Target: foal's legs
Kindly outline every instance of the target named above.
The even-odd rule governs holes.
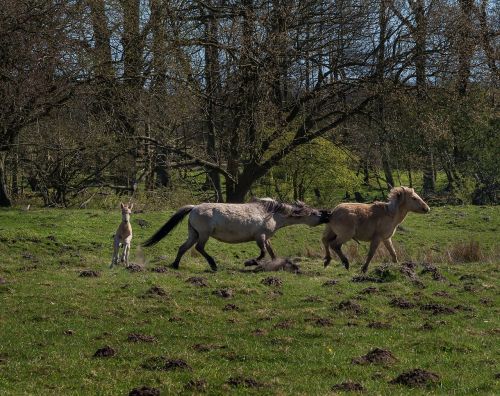
[[[260,260],[265,257],[266,241],[266,236],[263,234],[256,239],[256,242],[260,250],[260,254],[257,258],[253,259],[249,259],[245,261],[244,265],[246,266],[250,266],[257,265]]]
[[[394,263],[396,263],[398,262],[396,253],[393,246],[391,238],[388,239],[383,241],[383,242],[385,246],[389,252],[391,256]]]
[[[178,269],[179,268],[179,264],[182,257],[185,253],[188,250],[195,244],[198,239],[198,234],[196,230],[189,224],[188,225],[188,239],[179,247],[177,255],[174,261],[171,265],[174,269]]]
[[[377,238],[373,239],[372,239],[366,261],[362,268],[362,272],[365,273],[367,272],[368,266],[374,255],[381,241]]]
[[[114,246],[113,244],[114,249],[113,253],[112,260],[110,267],[111,269],[117,263],[119,254],[119,238],[115,237],[114,242]]]
[[[125,264],[128,268],[129,262],[130,244],[130,243],[131,242],[127,241],[124,244],[124,250],[123,255],[125,263]]]
[[[202,254],[205,259],[206,259],[210,266],[213,271],[217,271],[217,266],[215,261],[204,249],[204,247],[208,239],[208,235],[207,237],[203,239],[200,237],[195,247],[198,252]]]

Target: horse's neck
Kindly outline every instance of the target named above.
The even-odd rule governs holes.
[[[281,215],[275,215],[274,218],[276,222],[276,227],[277,229],[291,225],[300,224],[302,224],[301,223],[300,219],[293,217],[288,217]]]
[[[393,217],[394,225],[395,226],[399,225],[405,218],[408,213],[408,211],[404,206],[400,205],[401,206],[395,206],[391,208],[392,210],[390,211]]]

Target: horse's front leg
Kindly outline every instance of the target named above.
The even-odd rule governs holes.
[[[124,251],[123,253],[125,265],[127,268],[129,265],[129,261],[130,245],[131,245],[130,241],[126,241],[128,242],[125,242]]]
[[[117,263],[119,254],[119,239],[115,237],[113,248],[114,249],[113,252],[112,261],[110,267],[111,269]]]
[[[396,253],[394,248],[392,242],[391,238],[388,239],[383,241],[383,242],[385,246],[389,252],[391,256],[394,263],[397,263],[398,261]]]
[[[246,260],[244,264],[246,266],[251,266],[258,265],[258,261],[259,261],[265,257],[266,241],[266,237],[264,234],[259,236],[256,240],[257,245],[260,249],[260,254],[257,258],[253,259]]]
[[[270,256],[273,261],[276,257],[276,256],[273,250],[269,239],[266,239],[265,245],[266,247],[266,249]]]

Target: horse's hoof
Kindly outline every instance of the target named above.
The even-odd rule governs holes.
[[[366,274],[366,273],[368,269],[367,267],[362,267],[361,270],[362,273],[365,274]]]
[[[253,259],[249,259],[248,261],[247,259],[244,263],[245,266],[253,266],[258,265],[257,260]]]
[[[179,269],[179,264],[174,262],[174,263],[171,264],[170,267],[177,270]]]
[[[331,258],[325,258],[324,261],[324,268],[328,267],[331,261]]]
[[[345,262],[343,263],[346,270],[349,270],[349,262]]]

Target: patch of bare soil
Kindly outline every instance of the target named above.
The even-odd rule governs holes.
[[[158,266],[150,269],[151,272],[160,273],[165,273],[169,272],[169,269],[167,267],[163,266]]]
[[[492,307],[494,304],[493,305],[493,300],[492,300],[488,298],[481,298],[479,301],[481,304],[488,307]]]
[[[227,347],[223,345],[211,344],[196,344],[192,346],[193,349],[198,352],[207,352],[213,350],[226,348]]]
[[[478,279],[478,276],[474,274],[465,274],[461,276],[460,275],[459,280],[464,281],[474,281]]]
[[[24,251],[21,255],[22,258],[26,260],[30,260],[33,261],[38,262],[38,260],[35,255],[34,255],[30,252]]]
[[[409,301],[402,297],[395,297],[397,298],[393,298],[389,303],[392,307],[395,307],[403,309],[409,309],[415,307],[415,304]]]
[[[223,308],[222,310],[225,311],[230,311],[239,310],[239,307],[237,305],[230,303],[231,304],[226,304]]]
[[[227,382],[227,384],[233,387],[257,388],[260,388],[264,386],[264,383],[260,382],[255,379],[251,377],[247,377],[237,376],[235,377],[230,377]]]
[[[315,325],[319,327],[328,327],[333,325],[333,323],[331,319],[327,318],[316,318],[312,320],[314,324]]]
[[[453,309],[466,312],[473,312],[474,310],[474,308],[470,306],[468,306],[461,304],[457,304]]]
[[[163,297],[168,296],[168,295],[167,291],[162,288],[162,287],[155,285],[153,286],[145,292],[145,296],[159,296]]]
[[[141,366],[143,368],[148,370],[161,371],[184,370],[193,370],[184,360],[180,359],[171,359],[165,356],[158,356],[152,357],[147,359]]]
[[[252,335],[257,336],[265,336],[269,333],[268,332],[267,330],[260,328],[256,328],[252,333]]]
[[[276,277],[267,277],[260,282],[263,284],[269,286],[277,287],[281,287],[283,283],[281,279]]]
[[[141,342],[152,343],[157,342],[157,338],[156,337],[143,334],[139,333],[129,333],[127,339],[128,341],[133,342]]]
[[[104,347],[99,349],[94,353],[93,357],[111,357],[116,355],[116,352],[112,347],[108,346],[104,346]]]
[[[332,386],[332,391],[356,392],[362,392],[365,390],[363,386],[359,383],[358,383],[351,381],[346,381]]]
[[[234,295],[234,291],[230,288],[224,288],[216,290],[215,290],[211,293],[219,297],[224,298],[232,298]]]
[[[436,303],[429,303],[421,306],[421,310],[427,311],[431,311],[433,315],[444,314],[453,314],[457,311],[453,308],[449,307]]]
[[[372,286],[366,288],[359,292],[362,294],[372,294],[380,292],[378,291],[380,290],[376,287]]]
[[[340,310],[344,311],[355,312],[353,313],[359,314],[363,312],[362,307],[358,304],[350,300],[344,300],[339,303],[337,308]]]
[[[421,280],[420,280],[415,271],[417,267],[417,264],[412,262],[403,262],[400,268],[401,275],[402,274],[408,278],[412,283],[421,288],[424,288],[425,286]]]
[[[63,334],[67,336],[70,336],[74,335],[74,331],[70,329],[66,329],[68,330],[64,330]]]
[[[424,322],[420,328],[420,330],[425,331],[429,331],[434,330],[434,326],[430,323],[429,322],[425,322],[425,324]]]
[[[5,278],[0,277],[0,284],[6,284],[7,283]]]
[[[367,327],[369,328],[378,329],[389,329],[392,327],[391,324],[378,321],[374,321],[369,323],[368,323]]]
[[[336,280],[333,279],[329,280],[323,283],[322,286],[326,287],[331,286],[333,286],[337,284],[339,282]]]
[[[268,292],[268,296],[273,298],[275,297],[279,297],[283,295],[283,292],[279,290],[272,290]]]
[[[204,392],[207,388],[208,384],[206,380],[202,379],[197,379],[199,380],[190,380],[184,387],[185,389],[189,391],[200,392]]]
[[[357,283],[367,282],[382,283],[383,281],[382,279],[370,276],[362,275],[357,275],[352,278],[351,281]]]
[[[324,301],[318,296],[307,296],[302,300],[303,302],[314,303],[318,303]]]
[[[361,356],[357,358],[352,359],[352,363],[362,365],[373,363],[380,364],[389,365],[394,363],[399,360],[393,355],[391,351],[379,348],[375,348],[367,353],[366,355]]]
[[[424,387],[428,385],[431,385],[439,381],[439,375],[425,370],[419,369],[416,369],[403,373],[388,383],[395,384],[400,384],[411,387]]]
[[[158,396],[160,395],[160,391],[156,388],[146,387],[148,386],[143,386],[139,388],[135,388],[130,391],[129,396]]]
[[[186,283],[189,283],[194,286],[201,287],[208,287],[207,279],[203,277],[191,277],[186,280]]]
[[[180,317],[174,316],[172,317],[171,317],[167,320],[170,322],[181,322],[184,320]]]
[[[7,363],[7,355],[5,354],[1,354],[0,352],[0,365],[3,364]]]
[[[85,270],[80,272],[79,277],[99,277],[100,275],[101,274],[97,271],[91,270]]]
[[[284,320],[286,321],[281,321],[275,324],[274,327],[274,328],[279,329],[289,329],[293,327],[294,323],[292,320]]]
[[[142,265],[132,263],[132,264],[129,265],[125,267],[125,269],[132,273],[141,272],[145,269],[141,266]]]
[[[422,263],[423,268],[421,272],[419,273],[422,275],[429,273],[432,275],[433,280],[440,281],[445,281],[446,279],[433,264],[427,263]]]
[[[151,224],[147,221],[143,219],[141,219],[139,218],[134,221],[142,228],[148,228],[150,225]]]

